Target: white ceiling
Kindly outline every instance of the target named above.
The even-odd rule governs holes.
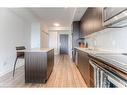
[[[58,22],[60,25],[60,27],[71,27],[72,22],[74,21],[78,21],[80,20],[82,16],[85,12],[87,8],[85,7],[81,7],[77,8],[71,7],[63,8],[65,7],[46,7],[48,8],[43,7],[37,8],[37,7],[35,8],[14,8],[10,9],[13,10],[16,14],[21,16],[23,18],[31,22],[38,21],[42,24],[48,27],[53,27],[53,23],[56,22]]]
[[[37,15],[35,16],[38,16],[39,20],[40,18],[41,23],[45,24],[49,27],[52,27],[54,22],[57,22],[61,25],[59,26],[65,27],[70,26],[70,24],[72,21],[73,14],[74,12],[74,8],[33,8],[29,9],[35,14]]]
[[[39,21],[37,17],[34,16],[32,12],[29,11],[25,8],[8,8],[9,10],[16,14],[16,15],[29,22],[35,22]]]

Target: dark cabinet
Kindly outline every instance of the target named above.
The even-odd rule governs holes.
[[[102,12],[103,8],[102,8],[91,7],[87,9],[85,13],[81,19],[81,27],[80,25],[81,31],[81,37],[83,37],[88,35],[94,32],[95,32],[99,31],[103,29],[102,20]]]
[[[90,64],[90,87],[96,87],[95,83],[96,79],[96,73],[95,72],[96,68],[91,65],[93,64]]]
[[[75,53],[74,47],[78,47],[79,46],[78,41],[78,40],[80,36],[80,21],[74,21],[72,24],[72,56],[74,63],[75,61],[75,57],[76,51]]]
[[[75,21],[73,22],[72,31],[72,47],[75,48],[73,47],[78,47],[79,45],[78,44],[78,40],[80,37],[80,21]]]
[[[54,50],[49,50],[51,51],[47,52],[47,76],[46,80],[49,78],[54,66]]]
[[[77,59],[78,63],[77,64],[79,70],[86,83],[89,88],[90,86],[90,67],[88,54],[80,50],[77,50],[78,54]]]
[[[50,75],[52,72],[54,65],[54,49],[52,49],[48,51],[31,51],[25,52],[25,83],[45,83],[48,79],[50,76]]]

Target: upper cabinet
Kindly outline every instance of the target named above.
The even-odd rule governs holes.
[[[79,46],[78,41],[78,40],[80,37],[80,21],[74,21],[72,24],[72,48],[77,47]]]
[[[80,30],[81,32],[80,27],[80,21],[73,21],[72,26],[72,49],[75,47],[79,47],[79,42],[84,42],[84,38],[82,38],[80,37],[81,33]]]
[[[105,28],[118,28],[127,27],[127,8],[125,7],[107,7],[103,8],[99,7],[88,7],[86,11],[81,19],[80,30],[80,36],[81,38],[86,36],[90,34],[101,30]]]
[[[94,32],[95,32],[99,31],[103,29],[103,27],[102,20],[103,22],[102,18],[102,14],[103,8],[102,8],[91,7],[87,9],[85,13],[81,19],[81,27],[80,25],[81,30],[80,28],[81,32],[80,30],[81,34],[80,37],[84,37]]]

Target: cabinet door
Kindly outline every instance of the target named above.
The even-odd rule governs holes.
[[[94,68],[90,63],[90,87],[96,87],[94,81],[95,83],[95,77],[94,72],[95,74],[94,69]]]
[[[92,21],[93,23],[93,29],[91,33],[89,34],[102,30],[103,29],[102,20],[102,13],[103,9],[101,8],[97,8],[93,9],[93,15],[92,16],[94,17]]]
[[[84,77],[86,81],[87,86],[91,87],[90,86],[90,69],[89,58],[87,53],[83,52],[83,57],[84,63],[83,61],[84,67],[84,72],[85,76],[84,74],[85,77]]]
[[[85,35],[83,36],[86,36],[92,33],[99,31],[103,29],[102,20],[102,9],[104,8],[98,8],[90,7],[92,8],[88,8],[85,13],[81,20],[81,26],[83,27],[81,27]]]
[[[83,52],[82,51],[78,51],[78,67],[82,75],[84,76],[84,72],[85,66],[84,61],[83,57],[84,58]]]
[[[75,21],[73,22],[73,26],[72,39],[72,45],[73,49],[74,47],[78,47],[79,46],[78,41],[80,34],[80,21]]]
[[[84,26],[84,24],[81,24],[80,29],[80,38],[84,38],[86,34],[87,33],[83,31],[85,31]]]
[[[88,86],[90,86],[90,74],[89,71],[90,73],[89,68],[89,58],[87,54],[88,53],[86,53],[82,51],[78,51],[78,66],[79,70],[87,85]]]
[[[47,55],[47,75],[46,79],[48,79],[53,69],[54,65],[54,50],[52,50],[48,52]]]

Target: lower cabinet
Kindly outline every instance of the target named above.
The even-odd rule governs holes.
[[[77,50],[78,54],[77,59],[78,64],[77,62],[77,66],[80,72],[86,83],[89,88],[90,86],[90,67],[88,54],[80,50]]]
[[[34,51],[30,52],[25,52],[25,83],[46,83],[46,82],[50,76],[50,75],[52,72],[54,65],[54,49],[48,51],[46,52],[38,52]]]
[[[95,82],[96,81],[95,78],[95,69],[91,64],[90,66],[90,87],[96,87]]]
[[[50,75],[52,72],[54,65],[54,50],[50,50],[52,51],[47,52],[47,78],[46,78],[47,80],[50,76]]]

